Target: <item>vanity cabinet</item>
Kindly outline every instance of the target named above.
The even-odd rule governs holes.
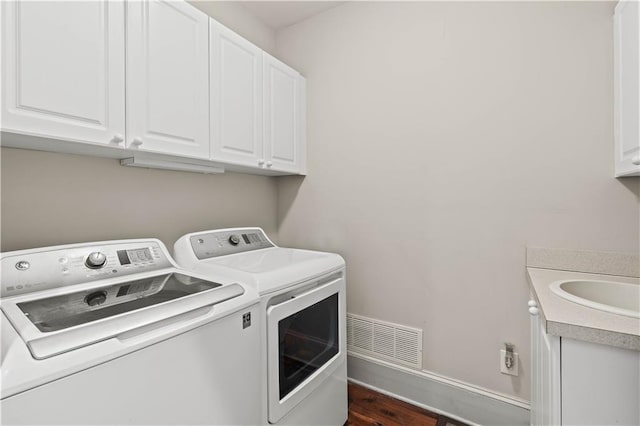
[[[624,176],[640,176],[640,67],[639,63],[640,53],[640,3],[636,0],[620,0],[616,6],[614,16],[614,83],[615,89],[614,96],[615,124],[615,172],[617,177]]]
[[[209,16],[185,2],[161,0],[127,1],[126,114],[126,147],[130,149],[209,159]]]
[[[531,348],[532,352],[531,381],[531,422],[532,426],[555,425],[592,425],[615,424],[635,425],[640,424],[640,410],[638,406],[640,399],[640,352],[616,347],[571,339],[547,334],[544,319],[536,303],[533,299],[529,304],[529,310],[531,317]]]
[[[87,2],[49,2],[1,1],[2,26],[2,131],[31,136],[42,136],[86,143],[119,147],[124,146],[125,124],[125,16],[123,2],[102,0]]]

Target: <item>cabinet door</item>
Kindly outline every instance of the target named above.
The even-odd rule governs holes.
[[[127,3],[127,148],[209,159],[208,38],[208,16],[185,2],[179,1],[150,0],[146,1],[131,1]]]
[[[540,358],[539,363],[539,374],[541,386],[540,401],[539,401],[541,409],[539,415],[539,419],[542,425],[561,425],[561,419],[560,355],[560,337],[548,335],[545,330],[544,321],[540,321],[538,349]]]
[[[215,21],[210,19],[210,31],[211,125],[211,159],[256,167],[264,165],[262,125],[262,50]]]
[[[545,328],[545,321],[536,308],[531,313],[532,366],[531,371],[532,388],[531,399],[531,425],[538,426],[559,425],[561,421],[560,352],[560,337],[548,335]]]
[[[303,86],[299,73],[271,56],[264,52],[264,106],[265,130],[264,134],[266,167],[285,172],[297,173],[301,172],[302,151],[300,147],[302,143],[301,114],[302,109],[301,100],[301,86]]]
[[[562,418],[565,425],[640,425],[640,352],[632,350],[570,339],[562,338]]]
[[[542,421],[540,415],[541,405],[540,366],[539,347],[540,333],[539,334],[540,324],[537,308],[533,311],[537,313],[531,313],[530,322],[530,330],[531,370],[531,383],[530,402],[531,406],[530,415],[530,424],[533,426],[540,426]]]
[[[125,48],[124,43],[124,5],[120,2],[102,1],[80,2],[55,2],[3,1],[2,6],[2,129],[18,133],[98,144],[122,144],[125,130],[124,71]]]
[[[614,16],[615,64],[615,134],[616,176],[635,175],[640,175],[640,67],[639,63],[640,51],[640,6],[638,1],[621,0],[616,7]]]

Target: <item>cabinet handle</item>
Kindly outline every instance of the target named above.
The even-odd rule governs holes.
[[[131,145],[138,147],[143,144],[143,140],[139,137],[137,137],[132,140]]]
[[[539,311],[537,307],[529,307],[529,313],[534,316],[537,316],[539,312]]]
[[[258,164],[259,166],[263,166],[264,162],[265,163],[264,159],[260,159],[259,161],[258,159]]]
[[[534,299],[528,301],[528,306],[531,307],[537,307],[537,303]]]
[[[112,139],[111,142],[116,143],[114,144],[119,144],[124,141],[124,138],[122,134],[115,134]]]
[[[271,161],[269,161],[266,163],[266,167],[268,168],[271,168],[273,164]]]
[[[632,163],[632,164],[636,165],[640,165],[640,155],[636,155],[638,156],[634,156],[631,161]]]

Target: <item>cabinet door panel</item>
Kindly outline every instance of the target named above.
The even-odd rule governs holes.
[[[271,162],[272,169],[297,173],[300,169],[301,152],[299,148],[300,140],[300,76],[296,71],[265,53],[264,58],[264,106],[265,128],[265,148],[267,160]]]
[[[542,357],[541,370],[543,386],[541,395],[543,406],[543,424],[548,425],[557,425],[561,424],[561,411],[560,358],[560,337],[547,335],[543,321],[542,321],[540,332],[540,348]]]
[[[120,2],[99,1],[87,2],[46,2],[8,1],[2,3],[3,44],[2,48],[3,74],[2,130],[93,143],[108,144],[115,136],[124,134],[124,57],[124,5]]]
[[[563,424],[572,425],[640,425],[640,352],[632,350],[562,338],[562,414]]]
[[[539,324],[540,320],[538,315],[530,315],[530,327],[531,367],[531,391],[530,395],[531,400],[530,423],[533,426],[540,426],[541,424],[540,412],[541,406],[540,397],[541,393],[539,344],[540,336],[539,330],[540,326]]]
[[[210,30],[211,110],[212,159],[258,167],[264,161],[263,152],[262,127],[262,50],[215,21],[210,20]]]
[[[560,347],[560,337],[548,335],[545,328],[545,321],[541,314],[531,316],[532,350],[532,388],[531,425],[537,426],[557,425],[561,424]]]
[[[127,147],[144,150],[202,158],[209,158],[208,47],[208,16],[184,2],[150,0],[145,2],[134,1],[128,2],[127,33]]]

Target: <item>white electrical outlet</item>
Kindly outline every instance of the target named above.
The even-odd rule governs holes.
[[[518,376],[518,371],[519,363],[518,361],[519,357],[517,352],[513,352],[513,365],[509,368],[507,367],[506,358],[506,350],[501,348],[500,353],[500,372],[503,374]]]

